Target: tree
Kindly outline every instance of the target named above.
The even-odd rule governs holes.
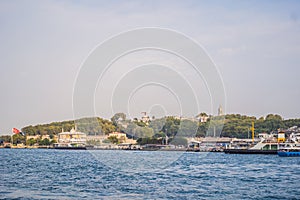
[[[38,142],[34,139],[32,138],[30,138],[30,139],[26,141],[26,145],[31,146],[32,146],[36,143]]]
[[[141,121],[137,121],[135,122],[138,126],[142,127],[146,127],[147,125],[145,122]]]
[[[197,130],[196,137],[205,137],[206,133],[208,129],[208,125],[210,124],[207,123],[200,123]]]
[[[180,123],[179,130],[178,128],[177,138],[178,136],[183,137],[195,137],[195,136],[197,132],[198,126],[198,122],[196,122],[189,120],[182,120]]]
[[[52,139],[50,143],[53,144],[58,142],[54,139]]]
[[[7,135],[1,135],[0,137],[0,141],[1,140],[4,142],[11,142],[11,136]]]
[[[48,138],[44,138],[46,139],[41,140],[37,143],[39,143],[39,145],[43,145],[48,146],[51,144],[50,140]]]
[[[180,123],[180,119],[176,119],[175,117],[168,117],[167,116],[166,121],[162,129],[162,131],[170,137],[175,136],[177,134],[179,127]]]
[[[265,120],[271,120],[282,121],[283,119],[280,115],[274,114],[276,115],[272,114],[269,114],[267,115]]]
[[[186,138],[182,137],[176,137],[172,139],[170,143],[170,144],[178,146],[180,145],[185,146],[187,146],[188,142]]]
[[[155,134],[160,133],[162,130],[166,122],[166,118],[159,118],[161,119],[157,119],[153,120],[150,122],[148,127],[153,129],[154,133]]]
[[[129,134],[131,138],[135,136],[135,130],[137,127],[137,125],[135,123],[131,122],[130,121],[126,128],[122,127],[121,131],[125,132],[128,136]]]
[[[134,135],[139,138],[144,138],[149,137],[149,138],[153,136],[154,134],[153,129],[152,129],[148,127],[141,127],[137,126],[134,131]]]
[[[111,136],[107,138],[111,143],[115,144],[119,144],[119,141],[117,137],[115,136]]]
[[[269,132],[274,131],[284,126],[282,117],[280,115],[276,115],[270,114],[266,116],[265,123],[266,127],[268,131]]]
[[[116,113],[111,119],[112,123],[116,126],[118,125],[118,121],[126,120],[126,114],[122,113]]]
[[[13,144],[21,144],[21,143],[25,144],[26,142],[26,137],[20,134],[15,134],[12,136],[13,140]]]
[[[152,144],[160,144],[162,143],[161,139],[152,138],[148,137],[144,138],[139,138],[137,141],[137,142],[139,145]]]

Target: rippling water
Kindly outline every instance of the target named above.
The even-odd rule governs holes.
[[[182,154],[178,156],[179,152],[139,152],[129,151],[122,156],[129,162],[114,162],[109,166],[105,160],[98,159],[94,154],[88,151],[78,151],[27,149],[0,149],[0,199],[300,199],[300,158],[285,158],[274,155],[229,155],[221,153],[210,153],[206,154],[194,152]],[[136,170],[126,170],[132,167],[145,164],[142,160],[139,162],[129,159],[138,153],[140,157],[158,157],[164,159],[172,157],[179,157],[176,161],[165,168],[151,171],[134,169]],[[114,159],[118,151],[97,151],[97,154],[103,154],[105,159]]]

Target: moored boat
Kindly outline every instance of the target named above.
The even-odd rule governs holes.
[[[282,157],[300,157],[300,150],[294,151],[284,151],[280,150],[279,152],[278,150],[278,155]]]
[[[277,154],[282,157],[299,157],[300,155],[300,144],[288,144],[290,145],[286,145],[285,147],[278,150]]]
[[[275,135],[262,133],[263,134],[259,134],[260,142],[256,143],[254,146],[246,148],[234,148],[224,149],[224,152],[228,154],[277,154],[279,144],[277,139]],[[254,142],[254,137],[253,140]]]

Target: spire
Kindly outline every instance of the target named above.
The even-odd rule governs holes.
[[[218,109],[218,116],[222,116],[223,114],[223,110],[221,104]]]

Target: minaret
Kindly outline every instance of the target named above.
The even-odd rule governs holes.
[[[223,110],[221,104],[218,109],[218,116],[222,116],[223,114]]]

